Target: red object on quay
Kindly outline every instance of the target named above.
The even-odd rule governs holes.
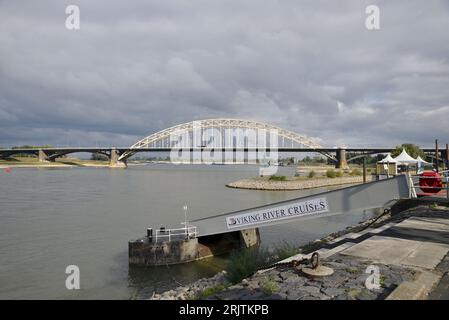
[[[425,171],[420,175],[419,180],[419,184],[420,188],[424,193],[428,193],[432,194],[439,193],[443,187],[443,183],[441,175],[439,173],[432,171]]]

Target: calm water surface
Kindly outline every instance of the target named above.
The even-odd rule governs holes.
[[[242,190],[226,188],[224,184],[243,178],[256,176],[259,169],[255,166],[222,165],[209,166],[191,165],[177,166],[161,164],[130,166],[127,170],[117,169],[73,168],[67,169],[13,169],[11,173],[0,171],[0,299],[123,299],[146,298],[154,292],[163,291],[205,276],[211,276],[222,268],[226,258],[215,258],[180,266],[149,268],[128,268],[127,241],[145,235],[146,226],[157,227],[161,224],[177,227],[184,218],[183,206],[187,203],[189,210],[189,219],[193,219],[324,191],[324,188],[305,191],[289,191],[285,192]],[[261,229],[262,243],[273,244],[285,241],[296,244],[302,244],[366,219],[370,213],[351,213],[346,215],[317,219]],[[66,266],[74,264],[80,268],[81,280],[81,290],[70,291],[65,288]],[[282,167],[279,174],[292,175],[295,169]]]

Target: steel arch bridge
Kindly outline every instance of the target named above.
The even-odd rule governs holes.
[[[285,140],[290,141],[292,148],[294,143],[301,145],[313,150],[322,148],[322,146],[313,138],[263,122],[258,121],[235,119],[206,119],[202,120],[193,121],[177,125],[152,134],[140,140],[133,145],[118,158],[119,161],[124,160],[130,157],[143,149],[164,149],[173,147],[170,137],[182,133],[192,133],[195,128],[200,128],[201,130],[214,129],[220,130],[239,129],[247,129],[254,130],[258,132],[267,132],[275,130],[278,137],[282,139],[281,144],[284,144]],[[189,144],[181,146],[184,148],[194,148],[200,146],[195,146],[192,138]],[[234,144],[231,148],[236,148]],[[330,157],[326,153],[325,156]]]

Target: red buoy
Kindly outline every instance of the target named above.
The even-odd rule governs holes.
[[[443,182],[440,174],[436,172],[430,171],[425,171],[420,175],[419,180],[419,184],[420,188],[424,193],[428,193],[432,194],[440,192],[443,186]]]

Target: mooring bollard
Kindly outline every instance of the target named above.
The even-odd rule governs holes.
[[[314,252],[311,257],[311,262],[310,260],[312,268],[313,269],[317,269],[320,265],[319,254],[318,252]]]
[[[300,270],[308,277],[311,278],[315,278],[329,276],[331,275],[335,272],[332,268],[324,266],[320,264],[320,259],[319,254],[318,252],[314,252],[311,257],[310,261],[311,267],[305,267]]]

